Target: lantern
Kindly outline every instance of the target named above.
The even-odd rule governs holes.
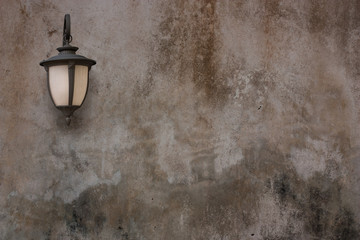
[[[67,125],[70,125],[71,117],[74,111],[81,107],[87,94],[89,82],[89,73],[91,66],[96,64],[96,61],[76,54],[78,47],[72,46],[70,44],[72,37],[70,33],[70,15],[66,14],[64,18],[63,39],[63,46],[58,48],[59,54],[41,62],[40,65],[44,67],[47,73],[47,80],[50,96],[55,106],[65,114]]]

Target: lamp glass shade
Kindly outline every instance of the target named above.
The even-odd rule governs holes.
[[[88,71],[88,66],[78,65],[76,65],[75,68],[74,87],[74,93],[73,98],[72,105],[77,106],[81,106],[82,103],[86,95],[88,84],[88,75],[89,69]]]
[[[68,65],[56,65],[58,66],[53,66],[49,67],[49,89],[53,100],[55,105],[58,106],[64,106],[68,105],[69,99],[69,80]]]
[[[49,89],[54,103],[57,107],[70,106],[81,106],[85,98],[88,86],[88,76],[89,68],[88,66],[80,65],[71,66],[67,65],[57,65],[49,67]]]

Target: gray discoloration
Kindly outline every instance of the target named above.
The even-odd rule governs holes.
[[[190,1],[94,1],[83,3],[76,1],[21,1],[3,1],[0,8],[1,47],[0,78],[0,239],[214,239],[285,239],[360,239],[360,233],[360,147],[359,72],[360,66],[359,1],[300,1],[262,0],[218,1],[212,0]],[[37,63],[55,53],[55,48],[61,45],[62,21],[65,13],[71,13],[73,43],[80,48],[79,53],[97,60],[97,64],[90,72],[89,95],[81,109],[76,112],[71,126],[67,127],[61,113],[53,107],[46,88],[45,73]]]

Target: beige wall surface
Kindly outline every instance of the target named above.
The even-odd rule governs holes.
[[[0,0],[0,239],[102,239],[163,240],[316,239],[360,239],[360,0],[207,0],[124,0],[120,1],[100,0],[48,0]],[[53,106],[48,93],[45,70],[38,64],[42,60],[57,54],[56,48],[62,44],[63,17],[67,13],[71,13],[72,45],[79,47],[78,54],[94,59],[98,62],[91,70],[89,92],[83,106],[74,113],[71,125],[67,128],[63,114]]]

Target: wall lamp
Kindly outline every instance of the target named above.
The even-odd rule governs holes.
[[[40,65],[44,67],[47,73],[47,81],[51,99],[55,106],[57,108],[62,111],[66,118],[67,125],[70,125],[71,117],[74,111],[81,107],[87,94],[89,82],[89,73],[91,66],[96,64],[96,61],[74,53],[78,50],[79,47],[71,46],[72,37],[70,33],[70,15],[66,14],[64,18],[63,39],[63,46],[58,48],[59,54],[48,59],[40,62]]]

